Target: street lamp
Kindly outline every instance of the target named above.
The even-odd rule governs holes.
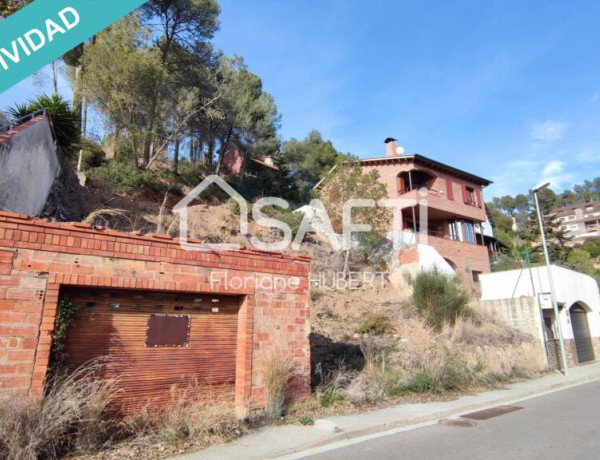
[[[538,192],[547,188],[550,184],[550,182],[546,182],[539,185],[531,190],[533,194],[540,230],[544,252],[550,287],[552,304],[556,321],[559,339],[562,365],[564,375],[568,376],[568,367],[565,347],[561,324],[555,292],[547,244],[545,236],[543,220],[538,201]]]

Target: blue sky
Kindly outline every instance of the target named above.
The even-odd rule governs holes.
[[[221,0],[221,28],[214,42],[228,54],[241,53],[252,71],[263,77],[264,88],[273,94],[282,115],[282,138],[303,137],[315,127],[340,150],[364,157],[383,156],[383,138],[395,136],[408,153],[420,153],[495,181],[486,193],[487,200],[496,195],[522,193],[543,180],[551,180],[557,191],[600,174],[600,2],[588,1],[567,2],[551,1],[406,1],[310,0],[281,2]],[[0,95],[0,108],[31,92],[29,80]]]

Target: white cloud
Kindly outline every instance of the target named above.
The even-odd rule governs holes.
[[[555,160],[546,161],[530,157],[507,162],[499,168],[501,172],[491,177],[494,183],[486,193],[486,198],[488,199],[494,196],[500,196],[508,194],[513,195],[521,193],[526,193],[533,187],[542,182],[550,182],[553,190],[559,192],[566,188],[570,188],[577,180],[577,174],[566,169],[567,164],[563,161]]]
[[[534,141],[549,142],[556,141],[562,138],[569,125],[565,122],[557,120],[548,119],[540,122],[534,122],[530,124],[530,136]]]
[[[564,169],[564,167],[565,163],[561,161],[550,161],[544,168],[542,172],[542,176],[547,177],[545,176],[549,176],[553,174],[561,173]]]

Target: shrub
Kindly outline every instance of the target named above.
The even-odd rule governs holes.
[[[235,216],[240,216],[241,209],[238,201],[232,198],[231,197],[227,203],[227,206],[231,214]]]
[[[290,227],[292,234],[292,240],[296,237],[304,216],[301,212],[296,212],[286,211],[276,218]]]
[[[382,335],[389,332],[393,329],[393,325],[391,319],[386,315],[382,313],[369,313],[365,319],[360,323],[356,329],[356,333],[365,334]]]
[[[440,385],[446,390],[450,390],[450,391],[463,389],[469,385],[469,370],[467,364],[456,354],[449,354],[441,370],[441,373],[439,377]]]
[[[59,458],[70,452],[86,453],[94,450],[111,437],[117,427],[115,423],[110,423],[108,407],[110,400],[110,395],[114,389],[114,382],[96,378],[100,368],[98,364],[90,364],[79,369],[63,380],[56,379],[47,387],[45,396],[39,401],[26,398],[9,397],[0,400],[0,457],[15,459]]]
[[[320,403],[323,408],[330,407],[338,401],[342,399],[341,395],[337,389],[332,387],[333,388],[328,388],[322,392],[319,398]]]
[[[433,377],[428,373],[423,371],[413,375],[405,387],[406,391],[416,393],[434,392],[438,392],[439,390],[434,381]]]
[[[92,168],[96,168],[101,166],[106,156],[104,151],[101,145],[91,140],[87,139],[82,139],[78,146],[82,151],[82,168],[86,170]]]
[[[145,189],[163,193],[167,191],[169,187],[166,183],[162,181],[160,176],[157,172],[139,168],[129,162],[112,160],[107,165],[92,169],[92,179],[110,186],[118,193],[129,194]]]
[[[20,118],[29,114],[46,109],[56,140],[58,146],[63,150],[66,155],[71,156],[75,151],[78,145],[80,138],[80,128],[77,119],[76,110],[66,101],[59,95],[55,94],[51,96],[45,95],[40,95],[35,98],[30,100],[25,104],[20,104],[8,110],[13,119]]]
[[[419,273],[414,278],[409,280],[413,288],[413,301],[416,308],[429,324],[439,332],[445,323],[453,324],[458,317],[471,315],[470,309],[468,308],[469,296],[461,287],[459,276],[450,277],[441,273],[436,269]]]
[[[311,426],[315,423],[311,416],[301,416],[299,420],[300,423],[305,426]]]
[[[265,413],[268,417],[273,419],[281,417],[284,407],[285,395],[285,391],[288,381],[293,375],[294,368],[291,358],[284,356],[279,353],[274,353],[266,359],[263,369],[264,374],[265,394]]]
[[[421,371],[410,378],[408,382],[404,383],[399,383],[397,380],[389,379],[385,386],[384,391],[387,397],[391,397],[404,396],[413,393],[426,393],[428,392],[439,393],[440,389],[436,384],[433,377],[427,371]]]
[[[177,445],[188,440],[193,440],[197,443],[204,446],[220,442],[228,441],[240,436],[247,431],[245,424],[236,415],[232,406],[224,402],[199,402],[190,404],[186,396],[182,396],[174,399],[168,410],[160,412],[146,419],[147,415],[135,422],[146,433],[160,441],[173,445]]]

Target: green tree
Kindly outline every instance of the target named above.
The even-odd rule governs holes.
[[[178,60],[172,58],[178,48],[190,51],[196,51],[202,48],[206,41],[212,38],[219,26],[218,17],[220,10],[218,4],[215,0],[151,0],[142,7],[142,16],[145,24],[152,29],[153,35],[157,37],[156,44],[160,52],[160,60],[163,65],[169,67],[170,77],[177,73],[175,66]],[[151,160],[159,132],[160,95],[164,86],[163,81],[156,81],[155,91],[149,99],[151,103],[151,109],[147,120],[144,149],[144,163],[148,166]]]
[[[327,211],[335,232],[340,233],[343,229],[343,209],[345,203],[352,199],[369,200],[377,201],[387,198],[387,190],[385,185],[379,181],[379,172],[375,170],[365,173],[358,161],[340,161],[332,172],[326,176],[318,192],[318,196]],[[387,208],[374,206],[372,207],[357,207],[352,209],[352,223],[359,224],[367,224],[371,226],[371,233],[377,236],[390,229],[391,219],[391,214]],[[349,267],[350,249],[346,249],[344,260],[344,274],[348,273]]]
[[[166,68],[162,65],[158,49],[146,46],[150,36],[149,30],[142,28],[138,16],[129,15],[99,34],[94,42],[85,45],[82,63],[86,67],[84,89],[86,98],[104,116],[107,129],[113,132],[113,146],[118,146],[121,135],[124,135],[135,163],[141,155],[148,121],[154,108],[153,99],[158,83],[166,78]]]
[[[311,189],[344,155],[340,154],[329,140],[324,140],[321,133],[317,130],[313,130],[301,141],[293,138],[284,143],[282,149],[282,158],[287,168],[291,171],[291,175],[300,201],[305,201],[309,198]]]
[[[590,253],[584,250],[580,249],[574,249],[570,251],[564,264],[565,267],[570,268],[576,271],[587,274],[592,276],[596,276],[597,272],[593,264]]]

